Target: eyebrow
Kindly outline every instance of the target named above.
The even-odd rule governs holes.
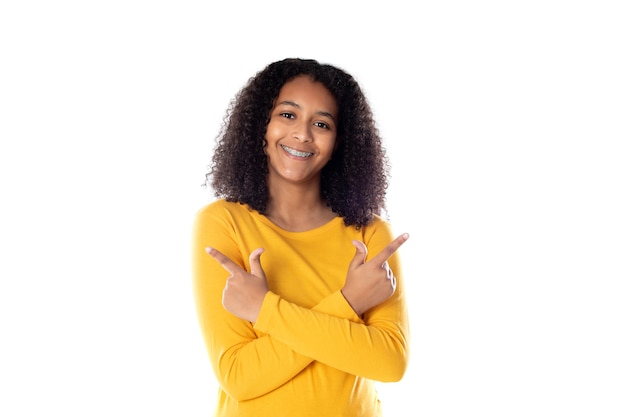
[[[299,109],[303,108],[298,104],[292,101],[288,100],[284,100],[279,103],[276,104],[279,105],[286,105],[295,107]],[[318,114],[318,115],[327,117],[336,122],[335,118],[330,112],[322,111],[318,111],[314,114]]]

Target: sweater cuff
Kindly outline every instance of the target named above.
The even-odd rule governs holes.
[[[356,323],[362,323],[363,321],[356,313],[347,301],[340,290],[339,289],[324,299],[317,305],[313,309],[313,310],[349,320]]]
[[[362,318],[357,315],[343,295],[339,289],[324,299],[318,304],[312,308],[312,310],[348,320],[357,323],[363,323]],[[255,330],[268,334],[274,314],[278,311],[278,306],[281,300],[280,296],[268,290],[265,296],[257,319],[253,326]]]

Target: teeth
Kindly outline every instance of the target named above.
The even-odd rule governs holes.
[[[309,152],[301,152],[283,145],[281,145],[283,149],[293,156],[300,157],[304,158],[309,157],[313,155],[313,153]]]

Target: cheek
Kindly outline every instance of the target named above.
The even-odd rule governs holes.
[[[267,126],[266,128],[266,132],[265,136],[266,138],[266,142],[268,142],[272,140],[274,140],[280,136],[280,127],[278,124],[270,122]]]
[[[337,143],[336,138],[329,138],[328,142],[326,143],[327,151],[328,155],[329,153],[329,158],[333,155],[336,150],[338,146],[338,141]]]

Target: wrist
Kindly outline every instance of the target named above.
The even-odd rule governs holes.
[[[248,321],[252,323],[256,323],[261,312],[263,305],[263,303],[267,294],[270,291],[266,291],[261,295],[253,305],[251,309],[250,316],[248,317]]]
[[[362,312],[361,312],[359,307],[353,302],[349,301],[351,300],[349,299],[354,297],[349,297],[349,295],[345,289],[344,287],[341,291],[342,294],[345,300],[348,304],[358,316],[361,316]]]

